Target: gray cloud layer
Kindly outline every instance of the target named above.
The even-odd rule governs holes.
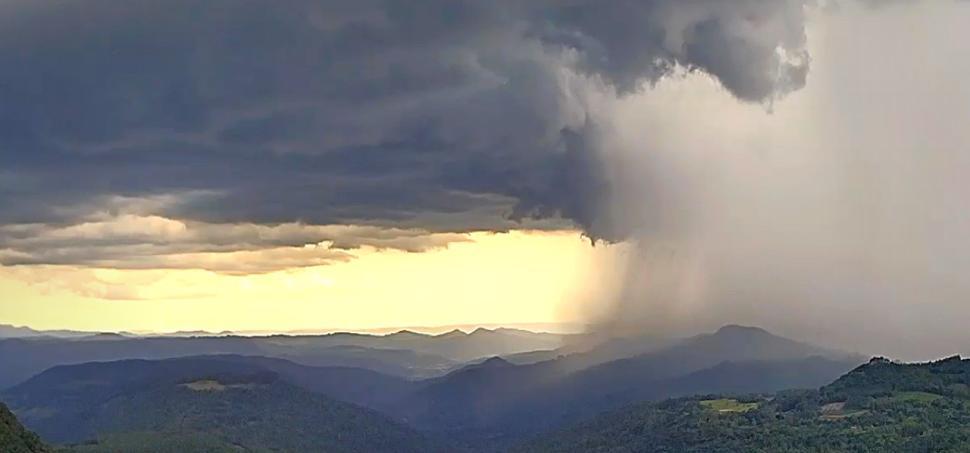
[[[422,0],[234,1],[227,0],[5,1],[0,9],[0,206],[0,225],[31,224],[52,231],[98,218],[131,214],[129,207],[105,207],[106,200],[141,200],[139,214],[207,224],[363,224],[444,232],[509,228],[523,218],[562,219],[596,238],[622,239],[638,227],[608,214],[616,190],[596,132],[608,121],[595,111],[596,99],[622,97],[679,69],[711,74],[738,99],[764,103],[804,86],[808,69],[802,0],[536,0],[524,1]],[[1,263],[98,263],[97,246],[72,259],[40,239],[27,243],[5,227],[0,233]],[[145,200],[169,200],[146,206]]]

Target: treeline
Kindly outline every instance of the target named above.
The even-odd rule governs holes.
[[[877,359],[852,371],[835,382],[818,390],[782,392],[774,395],[761,395],[738,399],[735,411],[730,406],[703,404],[719,397],[711,396],[672,400],[657,404],[639,406],[600,417],[588,423],[527,444],[521,451],[734,452],[738,451],[765,452],[970,452],[970,395],[966,392],[970,381],[970,361],[955,357],[934,363],[909,365]],[[729,407],[717,411],[711,407]]]

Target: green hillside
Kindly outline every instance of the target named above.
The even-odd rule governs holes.
[[[956,357],[932,363],[903,365],[876,358],[819,390],[788,391],[770,395],[732,399],[715,396],[695,397],[639,406],[605,415],[573,428],[544,437],[521,447],[521,451],[590,452],[854,452],[970,452],[970,361]]]
[[[37,436],[24,428],[6,406],[0,403],[0,452],[5,453],[41,453],[50,451],[40,440]]]
[[[434,449],[421,435],[374,412],[311,393],[270,376],[254,379],[235,379],[201,380],[175,386],[170,385],[112,400],[103,408],[98,430],[103,433],[204,433],[244,449],[295,452],[368,452],[381,451],[422,452]]]
[[[108,399],[57,417],[58,422],[84,426],[96,435],[66,445],[60,451],[74,453],[159,453],[232,452],[236,451],[275,452],[433,452],[442,449],[411,429],[379,413],[308,391],[284,381],[277,374],[263,371],[255,373],[226,372],[177,381],[167,380],[117,392]],[[38,407],[29,410],[34,413],[46,411],[54,417],[57,409]],[[52,404],[61,397],[53,394]]]
[[[62,448],[58,453],[227,453],[236,453],[244,451],[261,451],[256,449],[246,449],[211,434],[192,432],[132,432],[128,433],[107,435],[98,441],[75,446]]]

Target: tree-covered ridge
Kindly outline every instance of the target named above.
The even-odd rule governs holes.
[[[411,429],[375,412],[312,393],[283,381],[270,372],[253,375],[221,375],[175,384],[168,383],[115,397],[99,408],[93,424],[99,438],[98,442],[74,447],[76,452],[143,451],[204,452],[215,451],[340,452],[369,452],[384,451],[417,452],[438,451],[438,447]]]
[[[901,391],[929,393],[942,396],[950,396],[960,398],[970,398],[970,359],[962,360],[958,355],[938,361],[922,364],[911,364],[895,363],[883,358],[876,358],[846,374],[831,384],[821,389],[822,398],[828,402],[846,400],[851,405],[865,405],[875,398],[885,397]]]
[[[297,386],[294,381],[314,380],[314,388],[342,388],[352,393],[370,389],[372,384],[393,384],[396,380],[374,379],[370,372],[338,369],[290,369],[271,360],[236,357],[216,357],[155,362],[137,361],[91,364],[51,369],[6,395],[27,425],[33,428],[51,444],[66,445],[63,451],[90,453],[101,452],[135,453],[140,452],[177,453],[236,451],[313,452],[373,452],[378,451],[427,452],[441,449],[422,435],[382,414]],[[334,387],[336,377],[352,378],[362,381]],[[0,443],[0,453],[8,453],[4,445]],[[278,365],[279,372],[267,368]]]
[[[261,451],[256,449],[244,450],[240,447],[211,434],[194,432],[132,432],[128,433],[106,435],[99,440],[61,448],[57,453],[238,453],[242,451]]]
[[[40,441],[39,437],[24,428],[4,404],[0,403],[0,452],[5,453],[45,453],[51,451]]]
[[[657,404],[641,405],[600,417],[587,423],[522,446],[521,451],[646,452],[868,452],[970,452],[970,396],[965,392],[970,380],[970,361],[955,357],[932,363],[903,365],[876,358],[819,390],[787,391],[772,395],[738,398],[738,404],[757,404],[757,408],[744,411],[719,411],[708,402],[722,397],[712,395],[667,401]]]

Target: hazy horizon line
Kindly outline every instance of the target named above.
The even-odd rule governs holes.
[[[220,330],[187,328],[173,331],[145,330],[140,329],[128,330],[107,329],[101,330],[93,330],[62,328],[38,328],[25,324],[9,324],[0,322],[0,327],[8,327],[16,329],[27,329],[37,333],[54,332],[65,332],[96,335],[101,334],[129,334],[139,336],[168,336],[191,333],[210,334],[214,336],[223,335],[250,336],[297,335],[321,335],[337,333],[353,333],[379,335],[385,335],[403,331],[408,331],[430,335],[437,335],[457,330],[468,333],[481,328],[491,330],[503,328],[527,330],[534,333],[567,334],[576,334],[583,333],[587,327],[585,324],[570,322],[526,322],[504,323],[470,323],[414,326],[392,326],[357,328],[315,328],[293,329],[225,329]]]

